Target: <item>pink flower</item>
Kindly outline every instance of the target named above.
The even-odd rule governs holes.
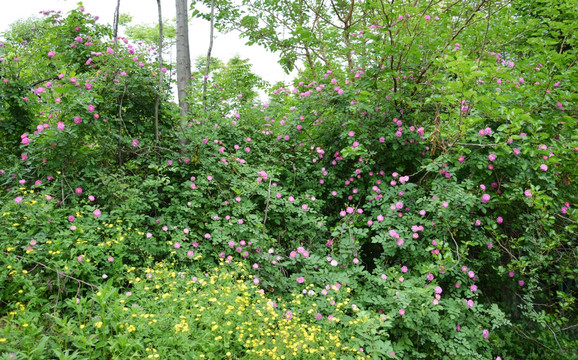
[[[484,329],[483,332],[483,337],[484,339],[488,339],[489,337],[489,331],[486,329]]]
[[[530,189],[526,189],[528,190],[525,190],[524,195],[529,198],[532,197],[532,193]]]
[[[14,200],[16,204],[21,203],[23,200],[23,198],[19,196],[20,197],[16,197]]]
[[[548,170],[548,166],[546,164],[542,164],[541,163],[540,168],[542,171],[546,171]]]
[[[75,191],[77,194],[81,194],[83,190],[81,190],[83,189],[79,187],[75,189]]]
[[[114,52],[115,51],[111,48],[107,48],[107,53],[109,54],[113,54]]]
[[[101,211],[97,209],[93,211],[94,216],[96,217],[100,217],[101,215]]]
[[[295,280],[299,283],[303,283],[305,280],[305,278],[303,277],[299,277]]]
[[[503,223],[503,218],[499,216],[497,219],[497,223],[499,223],[499,224]]]
[[[467,306],[471,308],[475,305],[474,304],[473,300],[469,299],[468,301],[467,299]]]
[[[57,129],[61,131],[64,130],[65,126],[63,122],[58,122],[57,125]]]
[[[401,316],[405,315],[405,310],[403,309],[401,309],[398,311]]]
[[[496,159],[496,155],[492,154],[491,153],[488,157],[490,161],[494,161]]]
[[[53,51],[49,51],[47,55],[48,55],[49,58],[53,58],[51,57],[55,56],[55,52]]]
[[[89,195],[88,198],[91,202],[95,200],[95,197],[91,195]]]
[[[489,202],[491,197],[490,196],[489,194],[483,194],[481,198],[481,203],[485,203],[484,204]]]
[[[133,139],[132,142],[132,146],[136,148],[138,146],[139,140],[137,139]]]
[[[110,262],[113,262],[114,260],[115,259],[111,256],[109,256],[107,260]]]
[[[174,248],[177,249],[179,249],[181,245],[179,244],[181,243],[177,242],[174,244]]]

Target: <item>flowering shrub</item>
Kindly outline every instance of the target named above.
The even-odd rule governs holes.
[[[435,73],[416,73],[423,61],[422,51],[433,51],[442,43],[440,32],[447,31],[448,17],[403,17],[393,25],[433,33],[409,51],[396,69],[382,66],[379,59],[398,55],[393,48],[376,46],[391,30],[370,24],[352,44],[359,70],[323,70],[322,75],[273,88],[265,105],[237,88],[221,88],[235,82],[222,75],[210,81],[206,98],[195,88],[189,98],[195,112],[179,120],[175,105],[162,101],[159,142],[152,135],[152,104],[157,94],[166,99],[168,87],[158,89],[151,51],[129,41],[108,42],[109,29],[95,25],[95,18],[78,9],[64,18],[50,13],[44,31],[54,35],[22,44],[10,40],[2,44],[0,95],[3,102],[1,135],[16,144],[0,160],[1,206],[0,343],[6,356],[40,358],[47,350],[59,358],[90,357],[170,358],[188,354],[193,358],[464,358],[569,358],[575,346],[575,254],[576,209],[574,113],[563,108],[576,84],[563,80],[572,74],[571,55],[557,57],[558,70],[547,76],[541,64],[560,51],[551,47],[519,61],[502,48],[480,47],[469,32],[460,35],[453,46],[434,56]],[[18,71],[22,63],[39,63],[39,72]],[[48,78],[29,89],[38,74]],[[26,122],[19,125],[16,114],[27,114]],[[533,37],[518,45],[532,47]]]

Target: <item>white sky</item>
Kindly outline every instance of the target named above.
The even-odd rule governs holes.
[[[237,54],[244,58],[248,58],[253,65],[253,72],[272,84],[277,81],[290,81],[291,75],[285,75],[279,64],[277,56],[258,46],[245,46],[245,39],[239,39],[238,33],[221,34],[215,31],[215,37],[211,56],[217,57],[226,62],[230,58]],[[77,6],[78,0],[0,0],[0,33],[6,30],[8,25],[19,19],[37,15],[43,10],[60,10],[65,14]],[[133,18],[132,24],[145,23],[156,23],[158,19],[157,6],[156,0],[121,0],[120,12],[130,14]],[[209,22],[194,18],[189,25],[189,34],[191,57],[192,62],[199,55],[206,56],[209,43]],[[83,5],[87,12],[100,17],[99,22],[112,24],[117,0],[83,0]],[[175,2],[171,0],[161,0],[163,19],[171,19],[175,17]]]

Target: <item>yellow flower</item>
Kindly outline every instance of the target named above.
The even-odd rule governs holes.
[[[100,320],[99,322],[95,323],[95,326],[100,329],[103,324]]]

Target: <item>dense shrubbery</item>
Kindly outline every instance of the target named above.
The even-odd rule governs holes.
[[[63,18],[50,13],[42,27],[44,38],[32,36],[23,44],[15,29],[0,51],[0,134],[3,138],[1,228],[0,348],[6,358],[285,358],[345,358],[460,359],[571,358],[576,348],[576,166],[575,50],[546,41],[539,50],[534,36],[518,37],[495,23],[482,42],[476,32],[487,28],[484,20],[453,36],[452,8],[435,12],[424,5],[389,27],[367,25],[349,42],[359,68],[350,73],[334,64],[332,70],[309,69],[294,85],[272,89],[268,104],[258,104],[249,82],[257,79],[250,74],[215,75],[204,99],[199,81],[191,92],[192,115],[183,129],[175,104],[165,101],[161,105],[160,142],[153,139],[153,107],[156,94],[168,99],[169,84],[159,90],[151,51],[125,41],[109,42],[110,31],[80,9]],[[400,50],[383,44],[396,25],[408,50],[396,66],[386,67],[382,60],[397,56]],[[504,16],[527,11],[507,6],[497,12]],[[567,45],[574,46],[575,35],[560,27]],[[431,35],[415,40],[417,32]],[[513,45],[501,43],[515,36]]]

